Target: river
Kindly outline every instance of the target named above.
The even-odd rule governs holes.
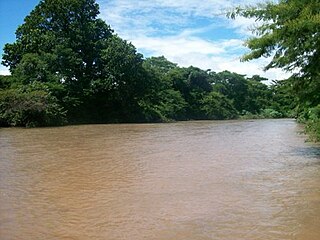
[[[202,121],[161,124],[134,124],[86,125],[49,128],[22,129],[18,128],[0,129],[0,240],[40,239],[143,240],[210,240],[214,239],[231,240],[270,240],[275,239],[320,240],[320,149],[317,145],[305,142],[306,138],[301,132],[302,128],[293,119],[277,120],[227,121]]]

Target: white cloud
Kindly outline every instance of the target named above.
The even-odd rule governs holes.
[[[239,27],[238,25],[234,25],[233,21],[227,21],[225,17],[226,12],[236,6],[241,5],[247,5],[263,1],[261,0],[209,0],[200,2],[197,0],[156,0],[152,1],[142,0],[99,0],[98,2],[100,5],[101,17],[105,20],[122,36],[129,36],[141,34],[148,35],[155,33],[160,33],[165,34],[174,31],[176,27],[184,28],[194,24],[193,21],[196,18],[214,19],[219,18],[232,27]],[[235,21],[240,24],[243,23],[246,28],[248,21],[240,20]]]
[[[227,70],[241,74],[246,75],[250,77],[253,75],[259,75],[267,78],[270,80],[280,80],[288,78],[290,74],[284,72],[280,69],[274,69],[266,71],[263,70],[264,66],[266,66],[266,65],[268,61],[265,59],[260,59],[248,62],[242,62],[241,63],[239,59],[231,59],[225,58],[227,59],[221,59],[218,63],[218,67],[219,71]]]
[[[200,2],[197,0],[155,0],[151,1],[143,0],[101,0],[97,2],[100,4],[101,16],[121,37],[132,42],[137,48],[141,52],[147,57],[152,56],[164,56],[169,60],[185,67],[192,65],[204,69],[210,69],[217,72],[227,70],[250,76],[256,74],[272,79],[282,79],[288,77],[288,74],[284,73],[279,69],[275,69],[264,72],[263,68],[267,63],[269,59],[260,59],[249,62],[240,62],[239,58],[247,50],[243,45],[243,41],[251,34],[249,28],[255,23],[253,19],[248,19],[240,17],[235,20],[230,20],[225,17],[225,12],[233,7],[240,5],[248,5],[264,1],[262,0],[209,0]],[[215,39],[213,32],[220,29],[226,30],[232,33],[224,38]]]
[[[225,50],[223,47],[224,43],[218,44],[198,38],[194,37],[171,36],[169,37],[143,37],[134,39],[132,42],[136,47],[140,49],[153,52],[156,55],[164,55],[168,56],[175,55],[184,55],[190,53],[202,54],[206,55],[215,54],[222,54]]]
[[[1,65],[0,66],[0,75],[10,75],[10,73],[9,69]]]
[[[238,39],[232,39],[214,42],[206,41],[205,40],[193,37],[180,36],[160,37],[157,38],[153,37],[142,37],[133,40],[133,44],[143,51],[148,53],[151,56],[165,56],[170,61],[177,63],[184,68],[192,65],[204,69],[210,69],[217,72],[227,70],[250,76],[257,74],[271,80],[278,79],[284,79],[290,76],[286,73],[285,73],[279,69],[273,69],[266,72],[263,69],[270,59],[260,59],[248,62],[240,62],[240,56],[238,53],[243,50],[242,41]]]
[[[260,24],[253,19],[242,17],[237,17],[236,20],[233,20],[229,19],[228,22],[228,28],[233,29],[238,33],[244,36],[245,37],[252,35],[251,28]]]
[[[191,42],[184,42],[187,44],[173,45],[174,41],[169,42],[170,48],[164,47],[162,48],[168,41],[157,39],[161,43],[158,45],[153,43],[153,38],[150,42],[144,39],[144,44],[149,51],[153,48],[151,55],[156,56],[164,55],[168,60],[177,63],[183,67],[194,66],[205,70],[210,69],[216,72],[220,72],[226,70],[249,76],[258,74],[271,80],[282,79],[289,77],[289,74],[285,73],[279,69],[274,69],[266,71],[262,70],[269,60],[261,59],[248,62],[241,62],[238,54],[226,54],[226,52],[231,52],[232,48],[237,49],[237,40],[230,40],[229,42],[225,42],[220,45],[221,49],[217,53],[209,54],[205,51],[201,52],[194,51],[187,46],[195,43]],[[212,43],[211,49],[214,49],[218,47],[219,43]]]

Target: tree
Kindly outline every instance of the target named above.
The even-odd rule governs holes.
[[[248,83],[244,75],[242,75],[235,73],[227,71],[225,71],[215,74],[213,82],[214,84],[214,90],[219,92],[227,97],[232,100],[235,107],[239,112],[246,110],[246,100],[248,93]]]
[[[261,82],[261,77],[257,75],[255,75],[251,78],[247,79],[248,88],[247,93],[246,99],[244,105],[245,110],[250,112],[251,113],[255,114],[259,114],[261,110],[262,110],[268,107],[272,98],[272,92],[270,88],[265,84]]]
[[[34,82],[51,83],[60,83],[60,78],[58,74],[54,73],[52,67],[57,58],[54,54],[44,53],[40,55],[36,53],[27,53],[22,56],[21,61],[17,65],[12,71],[14,77],[17,82],[24,85],[31,84]]]
[[[116,35],[114,35],[108,39],[104,48],[101,53],[101,62],[103,67],[101,70],[100,77],[91,81],[91,85],[88,94],[87,109],[93,108],[97,110],[96,114],[102,116],[106,119],[110,120],[115,117],[117,121],[136,121],[141,111],[138,102],[143,98],[147,90],[152,86],[149,86],[150,79],[148,78],[144,68],[143,67],[143,56],[139,54],[134,46]]]
[[[159,56],[161,57],[151,57],[146,59],[144,63],[145,67],[149,69],[153,69],[153,71],[157,71],[159,74],[164,75],[168,74],[169,71],[178,67],[176,63],[173,63],[167,60],[164,56]]]
[[[317,105],[320,99],[319,95],[320,87],[320,70],[319,66],[320,58],[320,2],[317,0],[281,0],[278,2],[269,2],[250,7],[244,8],[239,7],[227,15],[232,18],[238,16],[243,16],[247,18],[254,18],[259,24],[252,29],[255,36],[248,39],[245,44],[252,51],[241,58],[245,61],[263,57],[272,57],[272,61],[264,68],[267,70],[271,68],[281,68],[290,72],[299,72],[293,74],[292,80],[295,80],[297,90],[300,97],[300,101],[309,102],[310,105]]]
[[[246,44],[252,51],[244,56],[242,60],[249,60],[259,58],[263,56],[268,57],[272,56],[272,61],[265,67],[268,69],[278,67],[290,71],[299,69],[301,74],[306,76],[319,75],[319,70],[318,65],[319,61],[320,35],[319,36],[320,28],[320,2],[317,0],[280,0],[278,3],[270,2],[259,4],[257,6],[245,8],[238,7],[234,12],[229,13],[229,17],[234,18],[238,15],[250,18],[255,18],[260,24],[252,30],[257,36],[247,39]]]
[[[262,57],[271,57],[271,61],[265,68],[266,70],[272,68],[281,68],[292,73],[290,80],[293,85],[297,99],[300,115],[303,114],[306,119],[311,118],[316,119],[315,124],[319,121],[320,116],[315,117],[311,112],[319,114],[320,111],[312,111],[308,109],[318,108],[320,101],[320,70],[319,66],[320,58],[320,0],[280,0],[276,2],[269,2],[245,8],[238,7],[227,15],[232,18],[238,16],[243,16],[247,18],[254,18],[259,24],[253,28],[254,37],[250,38],[246,41],[246,45],[252,51],[242,57],[244,61],[250,60]],[[314,128],[310,128],[320,132],[319,127]]]
[[[9,67],[14,79],[18,85],[32,84],[37,81],[53,87],[51,92],[62,104],[68,112],[69,120],[85,122],[126,121],[134,118],[135,113],[139,111],[139,101],[142,97],[148,84],[142,65],[142,55],[138,53],[133,45],[119,38],[105,22],[98,18],[99,8],[95,0],[42,0],[26,18],[23,24],[16,30],[16,41],[5,46],[4,51],[3,64]]]
[[[142,100],[139,103],[143,110],[143,115],[147,121],[160,121],[181,120],[185,120],[185,112],[187,104],[180,91],[173,88],[173,80],[168,73],[180,68],[176,64],[169,61],[163,57],[154,57],[148,58],[143,62],[143,66],[145,70],[148,81],[148,88],[146,93]]]
[[[297,101],[297,97],[293,94],[293,84],[291,80],[287,79],[288,80],[283,80],[273,81],[272,85],[270,86],[272,93],[272,97],[268,99],[272,101],[269,103],[269,107],[280,113],[284,116],[288,117],[292,117],[296,115],[296,111],[295,109],[298,105]]]
[[[202,104],[201,109],[205,114],[207,119],[219,120],[228,119],[233,119],[237,117],[237,112],[232,103],[232,101],[225,96],[217,92],[211,92],[202,99]]]
[[[44,62],[50,66],[52,74],[58,75],[61,81],[70,86],[70,91],[77,92],[81,92],[90,85],[90,80],[98,78],[102,67],[100,60],[101,52],[108,38],[112,36],[112,31],[108,25],[102,20],[97,18],[99,11],[98,4],[93,0],[42,0],[35,8],[25,19],[23,24],[19,26],[16,32],[16,40],[14,43],[5,45],[3,59],[3,64],[9,67],[13,75],[15,70],[23,60],[26,54],[32,54],[34,60],[39,62],[50,55],[50,61]],[[35,60],[36,56],[42,60]],[[27,70],[25,74],[29,74]]]
[[[62,106],[59,103],[58,99],[51,94],[46,84],[40,83],[34,83],[26,86],[21,86],[17,88],[1,90],[0,93],[0,127],[5,126],[24,126],[28,127],[41,126],[61,125],[66,123],[66,112]]]
[[[0,90],[9,88],[11,84],[12,78],[12,76],[10,75],[0,75]]]

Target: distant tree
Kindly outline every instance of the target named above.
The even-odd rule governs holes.
[[[246,78],[251,81],[260,82],[267,81],[268,79],[264,77],[262,77],[259,75],[253,75],[252,77]]]
[[[287,116],[293,117],[297,115],[297,108],[299,104],[297,100],[298,100],[296,95],[292,94],[293,92],[293,84],[291,80],[287,79],[288,80],[275,80],[273,81],[271,86],[270,87],[272,92],[272,96],[270,104],[269,103],[270,108],[271,108],[281,113],[282,115]]]
[[[177,68],[177,64],[169,61],[163,56],[159,56],[161,57],[151,57],[146,59],[144,63],[144,64],[146,68],[152,69],[162,75],[166,75],[170,70]]]
[[[202,102],[204,96],[210,93],[212,89],[211,83],[209,81],[209,77],[208,72],[192,66],[186,68],[175,68],[168,72],[168,77],[172,83],[173,88],[181,93],[187,104],[186,111],[187,112],[186,117],[189,119],[206,119],[205,113],[201,110]]]
[[[268,107],[272,101],[272,93],[271,89],[265,84],[261,82],[265,79],[257,75],[255,75],[251,78],[248,78],[247,82],[248,86],[247,94],[244,105],[244,110],[254,114],[258,114],[264,109]]]
[[[89,91],[89,105],[97,106],[99,115],[107,117],[116,117],[118,121],[135,121],[135,118],[139,118],[138,116],[140,111],[138,102],[142,99],[146,92],[151,87],[149,84],[151,80],[147,76],[145,70],[142,65],[143,63],[142,55],[138,53],[133,45],[115,35],[108,39],[106,46],[102,51],[100,60],[102,64],[101,75],[99,78],[91,81],[91,85]]]
[[[236,118],[238,114],[232,103],[232,101],[225,96],[217,92],[211,92],[203,98],[202,103],[201,110],[204,111],[205,115],[207,119],[219,120],[228,119],[232,119]]]
[[[197,90],[206,92],[210,92],[212,89],[211,83],[209,81],[209,77],[208,72],[205,71],[195,67],[193,67],[192,66],[188,68],[189,73],[188,80],[188,84],[191,89],[197,89]]]
[[[145,70],[147,75],[148,80],[148,88],[147,92],[143,98],[139,103],[143,110],[143,113],[147,121],[159,121],[182,120],[186,119],[186,108],[187,104],[180,91],[174,89],[173,84],[173,80],[170,76],[169,73],[180,68],[176,64],[169,61],[163,57],[152,57],[146,59],[143,64]]]
[[[244,75],[239,75],[241,74],[233,73],[228,71],[224,71],[215,75],[214,86],[214,90],[215,90],[226,96],[233,101],[233,103],[236,109],[240,112],[246,108],[245,103],[246,105],[246,100],[248,93],[248,83]]]

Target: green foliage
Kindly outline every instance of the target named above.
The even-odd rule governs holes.
[[[221,93],[225,95],[234,102],[234,105],[236,109],[240,112],[246,108],[245,103],[246,105],[246,98],[248,95],[248,83],[244,75],[239,75],[241,74],[233,73],[228,71],[224,71],[220,73],[215,75],[213,80],[214,84],[214,88]]]
[[[319,105],[310,109],[309,109],[307,117],[308,121],[307,119],[306,131],[310,134],[311,140],[320,141],[320,103]]]
[[[22,56],[21,61],[17,64],[16,68],[12,70],[15,80],[17,80],[17,84],[24,84],[22,85],[30,84],[36,81],[39,82],[46,82],[59,83],[59,75],[55,74],[51,69],[54,63],[58,57],[52,54],[44,53],[40,54],[32,53],[27,53]]]
[[[182,120],[184,119],[186,103],[179,92],[172,89],[167,89],[160,92],[156,95],[152,97],[150,96],[145,98],[138,103],[142,109],[144,117],[148,122],[165,122],[173,120]]]
[[[102,116],[106,119],[110,119],[115,118],[119,121],[136,121],[139,117],[140,111],[138,102],[141,100],[146,93],[150,81],[142,65],[143,63],[142,55],[138,53],[133,45],[115,35],[109,38],[104,49],[102,50],[100,60],[103,66],[100,78],[91,81],[91,85],[87,93],[86,100],[87,109],[92,108],[87,104],[99,106],[99,109],[96,109],[94,114]],[[90,112],[88,114],[93,115]]]
[[[281,118],[284,116],[281,113],[273,109],[267,108],[263,110],[261,114],[263,117],[264,118]]]
[[[2,89],[6,89],[10,87],[12,81],[12,77],[11,75],[5,76],[7,75],[0,75],[0,90]]]
[[[269,108],[273,109],[280,113],[284,117],[295,117],[297,114],[297,103],[298,105],[297,98],[295,92],[293,88],[293,84],[291,79],[287,79],[289,80],[273,81],[273,83],[271,86],[272,95],[269,99],[271,100],[268,107]]]
[[[3,64],[9,67],[13,76],[0,76],[0,126],[37,126],[60,125],[66,122],[73,123],[139,122],[160,122],[176,120],[201,119],[233,119],[243,112],[259,116],[263,113],[269,116],[278,116],[276,112],[282,113],[283,107],[289,100],[283,101],[281,96],[287,97],[286,93],[282,93],[279,89],[286,91],[286,85],[272,88],[262,83],[265,79],[259,76],[248,78],[244,75],[226,71],[218,73],[203,70],[192,66],[183,68],[161,56],[144,59],[132,44],[118,37],[105,22],[98,18],[99,8],[94,0],[42,0],[26,18],[23,24],[16,30],[16,42],[6,45],[4,49]],[[262,109],[273,109],[268,112]]]
[[[170,62],[163,57],[153,57],[145,60],[143,64],[148,80],[149,86],[146,94],[139,103],[142,110],[143,115],[146,121],[160,121],[181,120],[185,119],[185,116],[187,104],[181,93],[173,88],[173,83],[171,79],[168,74],[172,69],[176,69],[178,68],[176,64]]]
[[[243,8],[239,7],[233,12],[228,15],[233,18],[237,15],[243,16],[247,18],[255,18],[260,24],[256,25],[253,31],[257,36],[247,40],[246,44],[252,51],[243,57],[244,60],[250,60],[264,56],[268,57],[273,56],[271,61],[266,67],[266,69],[277,67],[283,68],[290,71],[299,67],[302,74],[310,74],[318,72],[317,66],[319,61],[319,53],[314,50],[319,50],[320,37],[318,33],[320,32],[320,2],[317,0],[281,0],[277,2],[268,2],[251,7]]]
[[[204,97],[202,101],[203,106],[201,108],[205,113],[206,117],[209,119],[217,120],[228,119],[232,119],[236,118],[238,114],[235,108],[232,103],[232,101],[225,96],[217,92],[211,92],[211,93]]]
[[[0,91],[0,126],[24,126],[29,127],[40,126],[44,126],[61,125],[66,123],[66,113],[63,109],[58,103],[58,100],[48,92],[44,86],[36,85],[38,86],[31,86],[23,88],[3,90]]]
[[[255,115],[259,115],[264,108],[269,108],[273,101],[271,101],[273,95],[277,95],[272,88],[262,82],[266,79],[256,75],[250,78],[247,78],[243,75],[226,71],[218,73],[210,72],[211,80],[213,84],[213,91],[216,91],[224,95],[229,99],[232,100],[233,104],[238,112],[242,115],[251,116]]]
[[[320,2],[317,0],[279,0],[281,1],[263,3],[258,5],[244,8],[239,7],[227,15],[232,18],[238,16],[243,16],[247,18],[254,18],[259,23],[252,29],[256,37],[249,38],[246,42],[247,47],[252,51],[242,57],[244,61],[250,60],[262,57],[271,57],[272,59],[265,69],[276,68],[281,68],[285,70],[294,72],[289,80],[292,88],[295,92],[295,97],[294,101],[297,106],[298,119],[306,118],[306,113],[313,110],[320,102],[320,70],[319,66],[320,58]],[[320,132],[316,126],[313,130]],[[286,95],[284,102],[288,99]]]
[[[167,76],[172,85],[175,90],[180,92],[186,103],[186,116],[185,114],[186,119],[207,119],[207,117],[202,109],[201,110],[202,105],[202,101],[204,97],[212,91],[212,85],[210,81],[210,76],[207,71],[202,70],[198,68],[192,66],[187,68],[181,68],[177,67],[173,69],[168,72]]]
[[[266,85],[259,81],[254,80],[252,79],[248,79],[250,80],[246,83],[248,84],[247,95],[245,98],[244,106],[246,110],[250,112],[255,114],[259,113],[262,109],[264,109],[269,106],[270,102],[270,100],[272,97],[272,90]]]
[[[72,95],[82,95],[84,90],[90,86],[90,81],[100,77],[103,66],[100,60],[101,52],[112,34],[112,30],[101,20],[97,18],[99,11],[98,6],[94,0],[45,0],[40,2],[30,14],[26,17],[24,23],[16,30],[16,42],[5,45],[3,59],[3,64],[10,67],[12,73],[22,77],[21,81],[28,81],[29,76],[35,77],[45,81],[48,74],[50,78],[57,78],[67,84]]]
[[[144,62],[144,64],[145,68],[150,69],[157,72],[157,74],[162,75],[167,75],[169,71],[178,67],[177,64],[171,62],[167,60],[164,56],[159,56],[161,57],[153,57],[147,58]]]

